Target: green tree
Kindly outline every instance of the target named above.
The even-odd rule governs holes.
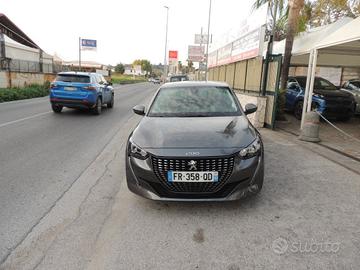
[[[121,63],[117,64],[115,67],[115,71],[121,74],[123,74],[125,71],[124,65]]]
[[[281,74],[281,88],[283,91],[286,87],[287,83],[291,57],[293,45],[294,38],[297,32],[299,23],[300,16],[300,12],[304,6],[304,0],[288,0],[289,9],[288,16],[286,27],[286,36],[284,56],[283,60],[283,64]]]
[[[138,65],[140,65],[142,70],[146,72],[146,74],[151,74],[152,70],[152,66],[150,62],[151,61],[149,61],[145,59],[138,59],[133,62],[133,66]]]

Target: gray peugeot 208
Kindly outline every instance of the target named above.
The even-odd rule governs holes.
[[[140,105],[133,107],[135,113],[144,116],[129,137],[126,153],[126,171],[127,183],[129,190],[148,199],[171,201],[227,201],[240,199],[250,194],[257,194],[262,189],[264,174],[264,159],[263,144],[259,133],[249,121],[246,115],[255,112],[257,108],[252,104],[247,104],[243,110],[235,95],[227,84],[215,82],[178,82],[164,84],[156,93],[148,109]]]

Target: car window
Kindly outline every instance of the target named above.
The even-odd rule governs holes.
[[[230,116],[241,115],[241,112],[236,101],[232,93],[228,87],[203,86],[201,87],[187,87],[165,88],[160,89],[151,107],[150,108],[148,116],[171,116],[175,117],[198,116]]]
[[[360,89],[360,81],[353,81],[348,84],[350,85],[348,85],[351,90],[356,90]]]
[[[327,80],[322,78],[316,78],[314,84],[314,89],[325,90],[337,90],[337,87],[333,84]]]
[[[90,77],[85,75],[66,74],[65,74],[58,74],[56,78],[56,81],[68,82],[79,83],[90,83]]]
[[[182,81],[186,81],[189,79],[185,76],[175,76],[170,78],[170,82],[177,82]]]
[[[319,77],[316,77],[314,83],[314,89],[323,90],[337,90],[337,87],[333,84],[327,80]],[[297,77],[296,79],[300,86],[304,89],[306,88],[306,82],[307,78],[305,77]]]

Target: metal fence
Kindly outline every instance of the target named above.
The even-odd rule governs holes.
[[[11,71],[15,72],[19,72],[50,73],[57,73],[63,71],[70,71],[72,67],[62,65],[60,64],[53,64],[43,63],[42,65],[38,62],[30,61],[15,59],[8,59],[1,61],[0,69],[3,70]]]

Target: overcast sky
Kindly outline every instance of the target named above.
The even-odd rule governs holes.
[[[131,63],[134,59],[143,58],[157,64],[164,61],[164,51],[166,12],[164,5],[170,6],[169,23],[168,50],[179,50],[179,60],[185,61],[187,57],[187,46],[193,43],[195,33],[199,33],[202,26],[207,31],[209,0],[131,0],[127,1],[121,0],[64,0],[60,1],[50,0],[0,0],[2,12],[6,15],[36,43],[49,54],[56,53],[65,60],[78,60],[78,38],[80,37],[98,40],[98,52],[83,52],[83,60],[91,60],[100,62],[104,64]],[[251,11],[253,0],[212,0],[213,4],[211,29],[214,39],[219,38],[224,32],[240,23]]]

